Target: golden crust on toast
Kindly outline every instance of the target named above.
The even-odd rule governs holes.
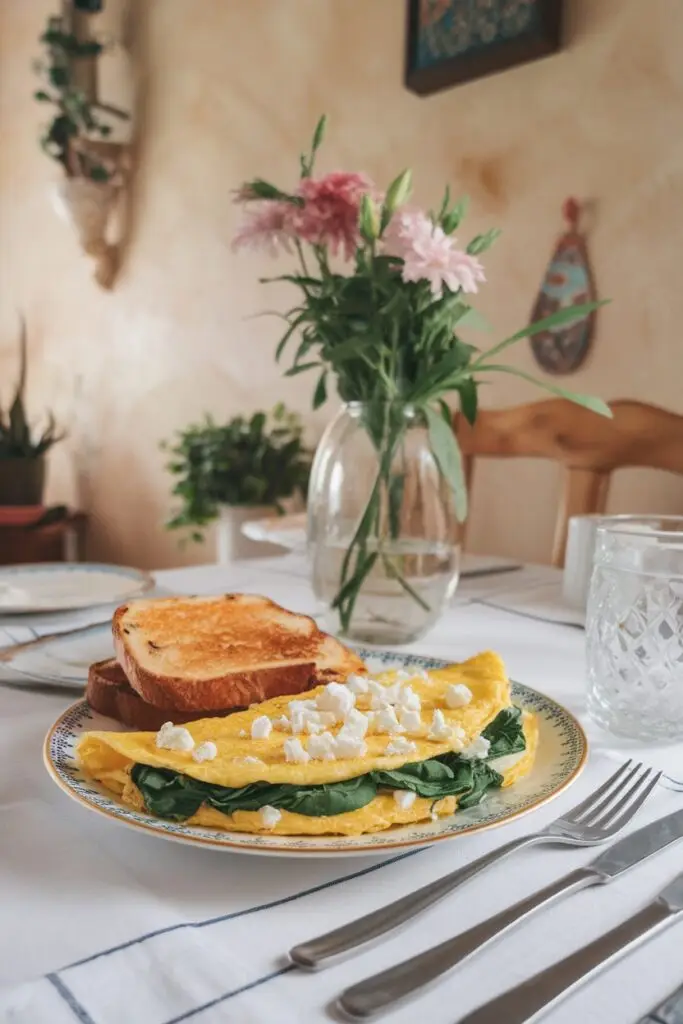
[[[313,619],[288,611],[267,598],[255,595],[227,594],[216,597],[185,597],[132,601],[116,610],[112,624],[116,657],[133,689],[148,703],[175,711],[214,710],[242,707],[280,695],[299,693],[318,683],[345,678],[352,672],[366,671],[360,658],[335,639],[319,630]]]

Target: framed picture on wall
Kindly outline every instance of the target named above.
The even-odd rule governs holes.
[[[551,54],[560,48],[563,0],[408,0],[408,17],[405,65],[405,84],[408,89],[420,95],[426,95],[481,76],[504,70],[519,64]]]

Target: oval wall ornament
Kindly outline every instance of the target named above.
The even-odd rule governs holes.
[[[585,238],[579,230],[580,207],[576,200],[569,198],[563,205],[563,215],[569,228],[560,238],[549,264],[531,315],[531,323],[550,315],[565,307],[594,301],[597,297],[588,257]],[[595,311],[573,321],[537,334],[529,339],[535,359],[546,372],[558,375],[572,373],[583,363],[590,349],[595,326]]]

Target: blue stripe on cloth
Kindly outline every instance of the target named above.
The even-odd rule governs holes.
[[[50,982],[63,1000],[69,1007],[78,1021],[82,1024],[97,1024],[93,1019],[64,982],[60,979],[56,973],[46,974],[46,979]]]
[[[63,972],[92,962],[98,959],[137,945],[157,936],[187,928],[202,928],[215,924],[225,922],[283,905],[346,882],[369,874],[422,852],[422,849],[412,850],[355,872],[272,901],[202,921],[176,924],[161,928],[71,963],[59,970]]]
[[[166,1022],[166,1024],[179,1024],[222,1003],[247,991],[255,988],[284,974],[294,970],[295,965],[290,964],[218,997],[208,1002]]]

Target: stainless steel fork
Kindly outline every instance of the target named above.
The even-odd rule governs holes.
[[[586,799],[541,830],[511,841],[467,865],[373,912],[319,937],[293,947],[288,954],[295,966],[310,970],[316,970],[328,965],[335,959],[367,944],[410,920],[498,861],[527,846],[544,843],[589,847],[603,843],[618,833],[633,817],[657,784],[660,774],[629,760]]]

